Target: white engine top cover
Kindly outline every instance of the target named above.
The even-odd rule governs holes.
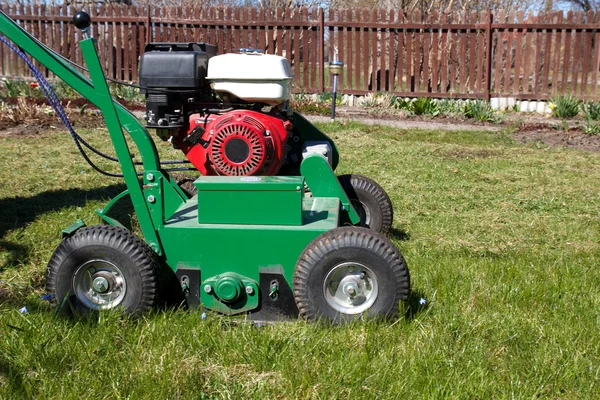
[[[218,93],[226,93],[248,102],[259,102],[274,106],[289,100],[293,76],[289,62],[286,58],[280,56],[257,53],[251,54],[226,54],[213,57],[209,59],[207,75],[207,80],[211,83],[211,87]]]

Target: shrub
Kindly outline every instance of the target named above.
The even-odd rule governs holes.
[[[489,103],[479,99],[471,102],[466,102],[463,107],[463,113],[466,118],[474,119],[478,121],[485,122],[496,122],[497,120],[494,111]]]
[[[565,95],[554,98],[550,104],[552,111],[553,116],[562,119],[575,117],[579,113],[581,105],[581,101],[572,95]]]

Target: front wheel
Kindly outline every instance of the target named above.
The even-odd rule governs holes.
[[[64,306],[65,311],[73,310],[84,313],[112,309],[122,309],[126,314],[136,315],[151,309],[158,298],[158,263],[154,252],[138,237],[126,229],[112,226],[92,226],[81,229],[61,242],[50,259],[47,271],[47,291],[54,294],[60,306],[66,300],[72,304]]]
[[[317,237],[305,248],[298,261],[294,272],[293,285],[294,296],[301,316],[308,320],[326,320],[336,323],[363,318],[381,318],[391,317],[398,313],[399,301],[407,301],[410,290],[410,281],[409,272],[404,259],[396,247],[385,237],[372,231],[354,227],[340,227],[327,232]]]
[[[337,178],[360,218],[360,226],[368,228],[379,233],[386,234],[390,231],[393,220],[393,205],[386,191],[378,184],[374,181],[364,176],[351,174],[353,175],[342,175]]]

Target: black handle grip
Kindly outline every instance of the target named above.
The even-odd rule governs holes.
[[[88,29],[91,24],[91,18],[89,14],[83,11],[79,11],[73,15],[73,23],[78,29],[83,30]]]

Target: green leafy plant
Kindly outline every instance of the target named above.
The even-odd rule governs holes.
[[[29,88],[27,84],[24,80],[20,79],[12,79],[2,78],[3,85],[6,91],[6,97],[20,97],[23,95],[28,93]]]
[[[58,98],[62,98],[73,99],[79,97],[79,94],[70,86],[61,80],[57,79],[53,81],[52,80],[51,84]]]
[[[582,107],[586,120],[591,120],[596,121],[600,120],[600,102],[594,102],[590,101],[583,104]]]
[[[458,100],[450,99],[442,99],[437,102],[437,107],[440,113],[444,115],[453,114],[462,114],[464,105],[462,101]]]
[[[595,119],[590,118],[592,117],[586,117],[586,122],[582,127],[583,132],[588,135],[592,136],[596,136],[600,134],[600,123]]]
[[[333,96],[333,92],[324,92],[319,95],[318,101],[321,103],[331,104]],[[336,105],[341,105],[342,103],[342,98],[341,94],[338,93],[336,97]]]
[[[411,104],[410,110],[416,115],[430,115],[435,117],[440,114],[437,104],[432,98],[421,97],[414,100]]]
[[[553,116],[562,119],[575,117],[579,113],[581,106],[581,101],[573,95],[562,95],[555,98],[551,101],[550,106]]]
[[[474,119],[481,122],[496,122],[497,120],[495,113],[490,104],[479,99],[471,102],[466,102],[463,107],[463,113],[466,118]]]
[[[394,101],[393,106],[395,109],[404,110],[409,110],[410,108],[410,104],[411,102],[406,100],[405,98],[400,97],[396,97]]]
[[[114,84],[110,86],[112,95],[118,99],[123,100],[129,102],[143,102],[144,100],[138,88],[124,85]]]

